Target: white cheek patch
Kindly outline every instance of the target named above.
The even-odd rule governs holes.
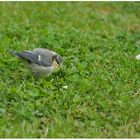
[[[38,55],[38,60],[41,61],[41,55]]]

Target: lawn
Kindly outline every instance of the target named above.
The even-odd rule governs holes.
[[[57,138],[96,138],[103,137],[101,138],[140,137],[140,61],[135,60],[135,56],[140,53],[140,2],[0,2],[0,91],[0,137],[9,138],[9,137],[16,138],[41,138],[39,137],[50,138],[54,137]],[[24,64],[16,58],[6,52],[7,49],[18,51],[36,48],[37,47],[47,48],[57,52],[64,58],[63,69],[58,72],[53,74],[48,79],[42,78],[38,79],[33,77]]]

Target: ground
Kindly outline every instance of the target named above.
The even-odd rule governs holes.
[[[0,91],[0,137],[14,137],[29,138],[39,137],[49,138],[53,137],[58,138],[80,138],[119,137],[140,137],[140,61],[135,60],[135,56],[140,53],[140,2],[0,2]],[[37,47],[47,48],[57,52],[64,58],[63,69],[53,74],[47,79],[42,78],[38,79],[33,77],[26,67],[24,63],[7,53],[8,49],[18,51],[36,48]]]

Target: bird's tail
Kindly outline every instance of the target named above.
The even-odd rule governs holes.
[[[11,50],[7,50],[8,53],[17,57],[19,57],[19,55],[15,52]]]

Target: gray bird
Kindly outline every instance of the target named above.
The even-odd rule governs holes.
[[[62,64],[62,57],[60,55],[53,51],[46,49],[40,48],[36,48],[32,51],[28,50],[25,50],[21,52],[15,52],[11,50],[8,50],[9,53],[27,62],[27,63],[29,67],[29,68],[35,76],[40,77],[47,77],[51,75],[52,73],[53,72],[54,72],[60,69]]]

